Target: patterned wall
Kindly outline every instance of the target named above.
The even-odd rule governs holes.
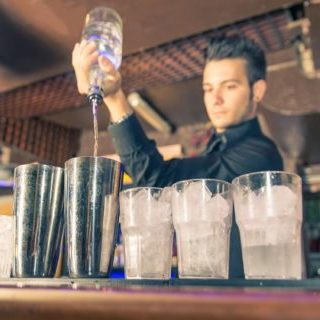
[[[58,165],[62,166],[66,160],[76,155],[79,146],[80,132],[79,130],[66,128],[53,123],[35,118],[19,119],[0,117],[0,140],[5,144],[9,146],[14,146],[29,153],[36,155],[39,162],[43,162],[50,164]]]

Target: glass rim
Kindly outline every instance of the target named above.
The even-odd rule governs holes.
[[[181,184],[183,184],[189,182],[195,182],[202,181],[215,182],[227,185],[231,188],[231,183],[228,182],[223,180],[217,179],[210,179],[203,178],[205,179],[200,178],[198,179],[187,179],[175,182],[171,187],[173,188],[178,185]]]
[[[44,168],[51,168],[60,171],[64,171],[64,168],[59,166],[49,165],[51,164],[45,164],[38,162],[30,162],[32,163],[23,164],[19,165],[14,168],[14,171],[19,170],[19,171],[24,169],[28,167],[35,167],[40,166]]]
[[[158,187],[132,187],[134,188],[130,188],[125,190],[120,191],[120,195],[123,194],[136,191],[141,190],[145,190],[143,189],[150,190],[157,190],[161,191],[165,189],[164,188]]]
[[[295,173],[287,171],[275,170],[267,170],[265,171],[261,171],[253,172],[241,175],[233,179],[231,183],[233,185],[237,184],[241,177],[242,178],[247,177],[251,177],[256,175],[271,174],[283,174],[285,175],[294,177],[301,181],[302,180],[301,176]]]
[[[81,156],[77,157],[74,157],[69,159],[64,162],[65,165],[70,162],[75,161],[77,160],[75,159],[86,159],[84,158],[93,159],[102,159],[113,162],[117,163],[121,165],[122,163],[120,161],[108,158],[104,156]]]
[[[121,29],[123,28],[123,24],[122,19],[118,12],[114,9],[110,7],[104,6],[96,6],[87,13],[85,20],[85,25],[87,25],[89,23],[91,14],[95,11],[100,10],[102,9],[106,11],[110,11],[113,15],[114,14],[120,25]]]

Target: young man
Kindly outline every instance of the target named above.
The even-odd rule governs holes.
[[[94,44],[83,42],[75,46],[73,53],[73,65],[75,70],[79,92],[85,94],[88,90],[88,74],[90,65],[98,60],[100,67],[108,73],[109,91],[104,101],[108,108],[113,122],[108,128],[116,150],[120,156],[126,170],[131,176],[135,184],[141,186],[155,186],[160,187],[169,186],[178,181],[187,179],[208,178],[220,179],[231,182],[233,178],[246,173],[269,170],[282,170],[283,166],[281,157],[274,143],[262,134],[257,118],[257,106],[265,94],[266,86],[266,64],[265,55],[262,49],[250,39],[240,36],[218,37],[212,40],[207,50],[206,62],[203,74],[203,81],[204,101],[207,113],[215,130],[204,152],[196,157],[164,161],[156,148],[155,143],[147,138],[131,109],[120,86],[120,75],[105,58],[99,56]],[[239,234],[234,222],[231,234],[230,277],[243,277],[243,272]]]

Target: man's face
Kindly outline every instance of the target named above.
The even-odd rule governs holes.
[[[256,104],[252,99],[252,95],[251,90],[247,76],[246,67],[246,60],[239,58],[234,59],[212,60],[206,64],[203,75],[203,79],[204,101],[208,115],[217,132],[222,132],[229,126],[238,124],[253,117],[255,114]]]

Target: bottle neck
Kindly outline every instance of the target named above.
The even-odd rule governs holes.
[[[96,105],[98,106],[102,104],[104,95],[103,89],[97,86],[91,86],[88,93],[87,97],[91,105],[95,104]]]

